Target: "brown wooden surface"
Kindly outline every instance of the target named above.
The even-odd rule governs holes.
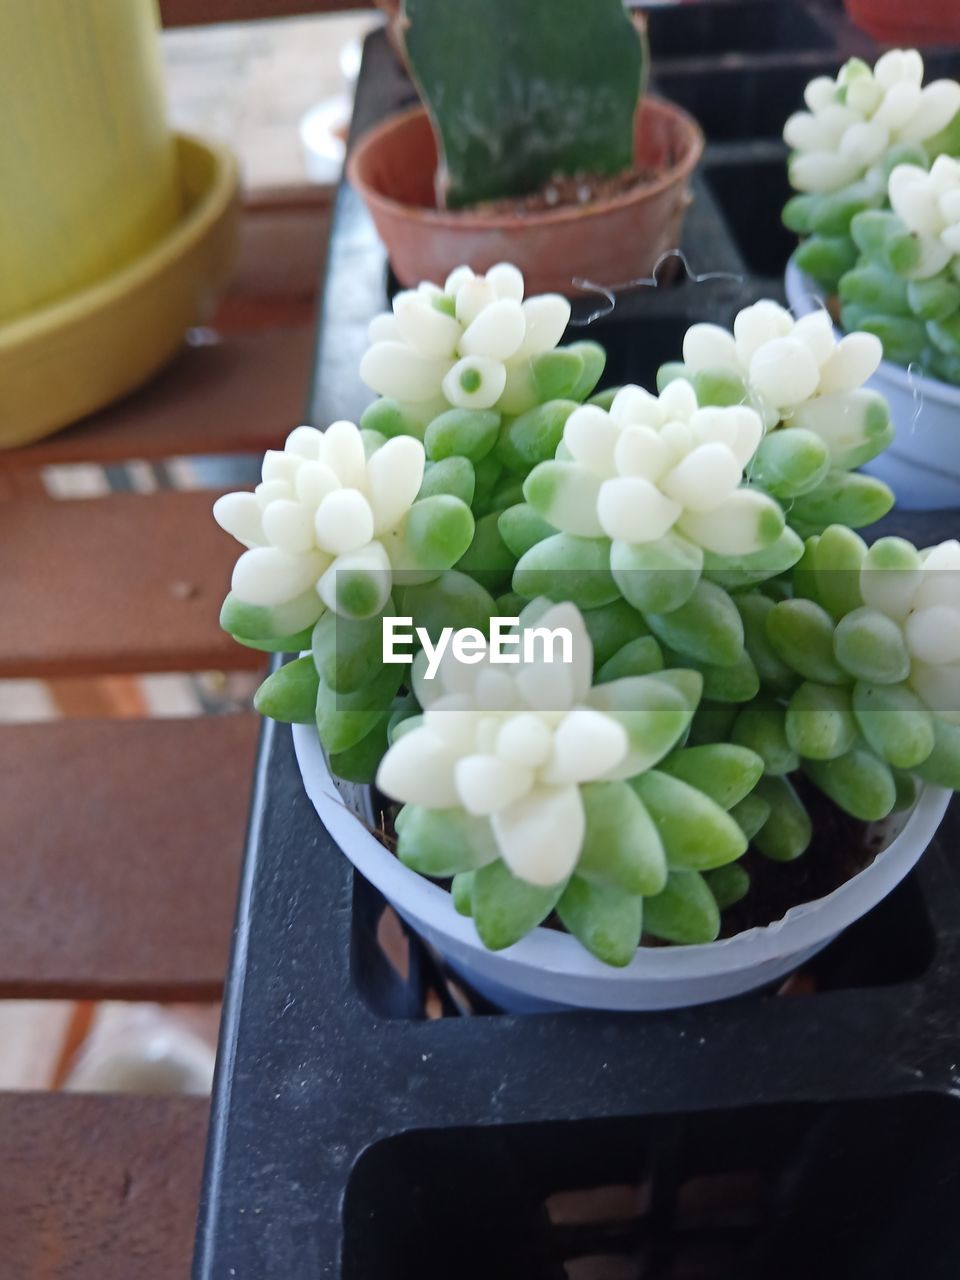
[[[0,501],[0,598],[3,602],[3,624],[0,628],[0,678],[258,668],[264,656],[239,645],[218,626],[218,614],[240,546],[217,527],[210,512],[214,493],[198,492],[162,492],[146,496],[117,494],[101,498],[53,502],[40,499]]]
[[[107,464],[201,454],[255,452],[282,445],[283,439],[301,419],[312,356],[313,337],[308,327],[227,336],[215,344],[188,348],[147,387],[89,419],[54,436],[15,450],[0,450],[0,474],[49,465],[88,462]]]
[[[327,13],[372,7],[373,0],[352,0],[346,3],[342,0],[160,0],[161,19],[165,26],[183,26],[221,22],[283,17],[298,14]]]
[[[75,721],[0,727],[0,998],[139,998],[165,1001],[218,999],[226,968],[258,725],[252,713],[182,719]],[[4,1252],[0,1246],[0,1277],[4,1277]]]
[[[323,188],[267,190],[250,197],[244,207],[236,266],[231,284],[208,333],[209,343],[189,347],[151,382],[118,403],[53,436],[15,450],[0,450],[0,487],[6,475],[12,492],[22,491],[25,483],[12,475],[47,465],[86,462],[103,464],[195,454],[258,452],[277,446],[302,417],[314,346],[313,319],[316,292],[323,265],[330,215],[330,193]]]
[[[205,1098],[13,1093],[0,1093],[0,1276],[5,1280],[185,1280],[189,1276],[209,1102]]]

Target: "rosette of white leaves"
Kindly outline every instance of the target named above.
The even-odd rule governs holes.
[[[682,378],[670,383],[657,398],[634,384],[619,389],[608,412],[595,405],[580,406],[567,419],[557,459],[537,466],[525,482],[524,493],[532,508],[556,529],[585,538],[607,537],[616,544],[655,544],[674,531],[696,547],[723,556],[748,556],[775,541],[784,525],[779,506],[759,491],[741,487],[744,469],[760,442],[764,429],[757,413],[747,406],[700,407],[691,384]]]
[[[920,246],[919,262],[907,273],[911,278],[925,279],[937,274],[949,265],[956,276],[960,270],[960,197],[960,161],[941,154],[928,171],[918,166],[906,164],[895,166],[887,182],[891,206],[909,230],[917,236]]]
[[[831,420],[841,426],[846,417],[843,397],[859,389],[877,371],[884,350],[876,335],[860,332],[848,334],[838,340],[827,311],[817,310],[796,320],[789,311],[771,300],[762,300],[738,312],[732,333],[714,324],[698,323],[687,329],[683,345],[684,363],[692,373],[710,370],[727,370],[742,378],[748,402],[760,412],[768,429],[789,418],[793,425],[807,425],[804,409],[814,400],[825,401],[815,417],[821,434],[829,436]]]
[[[232,594],[240,603],[273,610],[315,591],[321,606],[349,617],[369,618],[384,608],[396,572],[428,578],[450,567],[469,545],[474,525],[468,508],[455,497],[418,499],[426,461],[421,441],[403,436],[381,443],[374,437],[370,457],[366,455],[364,435],[349,421],[337,421],[323,431],[301,425],[288,436],[283,449],[265,452],[261,482],[254,491],[225,494],[214,503],[214,516],[221,527],[248,548],[237,561],[232,576]]]
[[[897,625],[901,633],[907,682],[933,715],[953,724],[960,724],[960,542],[951,540],[920,552],[898,539],[884,539],[868,551],[860,575],[860,588],[866,609],[878,612]],[[892,675],[905,675],[893,669]]]
[[[402,404],[416,420],[424,424],[448,408],[481,409],[500,407],[511,413],[528,407],[529,360],[556,348],[570,316],[570,304],[561,295],[549,294],[524,299],[523,274],[512,264],[500,263],[479,277],[467,265],[456,268],[448,277],[442,289],[430,282],[395,295],[391,311],[375,318],[369,329],[370,346],[361,360],[360,376],[371,389]]]
[[[808,110],[794,114],[786,122],[782,136],[793,151],[789,168],[790,184],[798,191],[810,193],[832,192],[850,185],[879,165],[888,149],[898,143],[923,143],[946,127],[960,108],[960,83],[942,79],[923,87],[924,62],[917,50],[892,50],[880,56],[873,69],[859,59],[850,59],[836,78],[818,77],[807,85],[804,96]]]
[[[582,788],[593,783],[631,779],[649,769],[671,749],[685,729],[699,697],[700,679],[691,671],[625,678],[592,688],[592,646],[579,610],[569,602],[551,606],[537,600],[521,614],[521,626],[566,630],[572,639],[570,661],[545,660],[545,647],[514,665],[491,663],[489,649],[480,661],[467,666],[447,651],[433,680],[424,679],[424,662],[414,662],[414,685],[424,711],[422,719],[393,741],[381,763],[376,781],[382,792],[413,809],[435,812],[438,824],[459,813],[456,840],[445,856],[463,860],[446,869],[479,868],[501,858],[512,875],[532,886],[563,885],[579,863],[588,826]],[[627,795],[638,827],[634,892],[658,893],[666,881],[666,863],[662,848],[637,797]],[[401,838],[406,830],[403,812],[397,822]],[[420,830],[428,844],[429,825]]]

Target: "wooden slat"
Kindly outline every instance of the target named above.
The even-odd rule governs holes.
[[[160,0],[161,18],[164,26],[181,26],[282,17],[305,14],[327,13],[372,7],[373,0],[300,0]]]
[[[279,446],[288,432],[301,420],[314,340],[308,327],[226,337],[216,344],[188,348],[148,386],[66,431],[16,450],[0,451],[0,474],[49,465],[85,462],[108,464],[137,459],[153,460],[183,455],[253,452]]]
[[[226,967],[258,725],[252,713],[184,719],[65,721],[0,728],[0,998],[113,998],[208,1001],[219,996]]]
[[[262,664],[263,656],[238,645],[218,627],[218,614],[239,546],[216,526],[209,511],[215,494],[200,492],[165,492],[147,496],[120,494],[75,501],[13,500],[0,505],[0,598],[3,602],[3,623],[0,627],[0,677],[37,677],[215,669],[252,669]]]
[[[237,259],[230,287],[211,324],[221,332],[299,326],[313,330],[314,310],[326,253],[334,192],[333,188],[314,186],[265,189],[247,196],[241,223]]]
[[[184,1280],[189,1275],[209,1102],[205,1098],[12,1093],[0,1093],[0,1274],[7,1280]]]

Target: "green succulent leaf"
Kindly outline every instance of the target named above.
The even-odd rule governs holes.
[[[801,599],[779,601],[769,612],[766,619],[766,633],[771,646],[778,657],[791,668],[804,678],[821,684],[840,685],[850,683],[850,676],[838,663],[834,655],[834,623],[827,611],[811,600]]]
[[[512,875],[500,858],[475,871],[472,895],[472,911],[477,931],[484,945],[491,950],[500,950],[514,944],[546,919],[556,906],[565,890],[567,881],[546,888],[534,886]]]
[[[853,713],[865,739],[878,756],[888,764],[907,770],[915,768],[929,757],[935,746],[935,732],[932,715],[918,697],[904,684],[873,684],[858,681],[853,690]]]
[[[786,711],[785,724],[787,741],[797,755],[813,760],[831,760],[843,755],[852,748],[859,734],[858,724],[854,716],[849,688],[824,685],[809,681],[800,685],[793,694]]]
[[[658,771],[679,779],[705,794],[723,809],[730,811],[750,794],[763,772],[763,759],[753,751],[731,743],[724,742],[683,748],[672,753],[658,765]]]
[[[769,817],[751,838],[751,842],[758,851],[773,861],[793,861],[808,849],[812,836],[812,823],[808,812],[790,781],[784,777],[763,776],[752,793],[769,807]]]
[[[906,679],[911,669],[911,662],[902,631],[895,621],[879,610],[861,607],[843,617],[837,626],[834,638],[834,651],[838,664],[854,678],[876,684],[897,684]]]
[[[491,512],[477,519],[473,539],[468,549],[457,563],[457,569],[473,578],[492,593],[509,587],[517,559],[503,539],[499,529],[500,512]]]
[[[475,872],[471,871],[457,873],[453,878],[451,885],[451,895],[454,907],[458,914],[468,917],[472,916],[472,897]]]
[[[566,420],[578,406],[574,399],[555,399],[539,404],[516,417],[507,419],[502,428],[496,448],[497,459],[508,469],[525,474],[538,464],[553,459],[562,438]]]
[[[770,803],[754,791],[729,810],[730,814],[740,827],[748,841],[752,841],[770,817],[771,809]]]
[[[796,427],[790,429],[770,432],[761,442],[754,458],[751,479],[777,499],[791,499],[814,490],[824,478],[830,466],[830,454],[824,441],[815,432]]]
[[[619,594],[610,572],[610,545],[607,539],[582,538],[561,533],[540,541],[522,556],[514,572],[513,587],[518,594],[530,599],[541,595],[556,601],[569,600],[584,610],[611,603]]]
[[[924,781],[934,785],[960,790],[960,725],[950,724],[935,716],[933,720],[934,736],[934,746],[929,756],[912,770]]]
[[[414,805],[405,805],[396,819],[397,855],[403,864],[423,875],[440,878],[478,869],[499,857],[495,840],[488,820],[471,816],[461,809],[430,810]]]
[[[356,691],[349,693],[338,693],[321,680],[317,691],[316,708],[316,723],[321,743],[326,751],[332,755],[350,750],[375,729],[384,713],[388,710],[404,678],[407,667],[401,664],[384,664],[372,673],[368,683]]]
[[[610,553],[610,567],[615,581],[625,600],[637,610],[667,613],[680,607],[690,599],[698,584],[704,562],[704,554],[701,548],[678,533],[671,532],[654,543],[641,544],[613,541]]]
[[[430,422],[425,431],[424,440],[427,455],[431,460],[439,461],[452,456],[463,456],[474,462],[478,462],[489,453],[497,442],[500,426],[500,415],[492,410],[473,410],[454,408],[439,415]]]
[[[394,611],[392,601],[388,601],[385,611],[370,619],[358,620],[342,618],[328,611],[319,620],[313,630],[311,640],[313,659],[320,678],[336,692],[349,693],[362,687],[381,663],[383,647],[383,616]]]
[[[744,634],[743,625],[736,607],[728,593],[713,583],[700,579],[685,603],[668,613],[644,613],[647,623],[653,633],[664,645],[682,655],[716,666],[732,666],[739,662],[743,650]]]
[[[487,635],[491,618],[497,611],[495,601],[489,591],[473,578],[457,570],[448,570],[430,583],[401,588],[397,594],[397,616],[411,616],[414,628],[424,628],[435,645],[444,627],[457,629],[474,628]]]
[[[643,898],[626,894],[622,890],[591,882],[578,875],[573,875],[557,904],[557,912],[566,929],[592,954],[604,963],[617,967],[623,967],[630,963],[640,943],[643,914]]]
[[[666,886],[660,894],[644,900],[644,930],[655,937],[675,944],[690,945],[712,942],[718,937],[720,928],[720,914],[717,902],[705,878],[696,870],[671,870]]]
[[[583,619],[593,647],[595,669],[601,668],[622,648],[636,638],[648,635],[649,631],[641,615],[624,599],[618,598],[605,605],[584,611]]]
[[[889,815],[896,802],[896,785],[889,767],[866,746],[856,746],[844,755],[829,761],[803,761],[803,770],[818,788],[846,812],[863,821],[877,821]]]
[[[336,777],[356,784],[372,785],[376,777],[377,770],[388,745],[391,714],[386,712],[376,722],[371,730],[355,745],[343,751],[331,753],[329,757],[330,768]]]
[[[652,770],[632,780],[631,785],[640,797],[653,819],[662,842],[670,868],[683,868],[703,870],[722,865],[739,857],[746,851],[747,843],[740,828],[724,809],[704,793],[680,779],[656,770]]]
[[[240,600],[230,592],[223,602],[220,615],[220,626],[240,643],[248,647],[269,652],[299,652],[310,645],[310,635],[314,624],[324,611],[324,605],[313,588],[283,605],[268,607],[254,606]]]
[[[308,655],[287,663],[268,676],[258,689],[254,699],[254,706],[259,713],[277,721],[288,723],[312,723],[314,719],[319,679],[312,657]]]
[[[733,742],[753,752],[762,759],[765,773],[774,776],[782,776],[792,772],[799,766],[799,757],[787,738],[784,707],[772,698],[762,695],[740,711],[731,734]]]
[[[473,506],[476,483],[476,476],[474,467],[466,457],[448,457],[439,462],[426,462],[423,480],[418,497],[422,499],[445,495],[458,498],[468,506]]]
[[[596,782],[583,785],[581,791],[586,820],[586,830],[577,872],[580,878],[616,889],[622,893],[644,896],[661,891],[666,879],[667,865],[663,847],[653,820],[631,786],[624,782]]]
[[[704,878],[717,903],[718,908],[722,911],[742,900],[750,890],[750,878],[748,872],[737,862],[706,872]]]
[[[665,665],[663,653],[657,641],[650,635],[636,637],[620,648],[596,673],[596,683],[600,684],[630,676],[640,676],[662,671]]]

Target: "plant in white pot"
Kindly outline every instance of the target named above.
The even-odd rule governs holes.
[[[921,551],[889,538],[869,548],[851,526],[869,526],[892,501],[884,484],[849,470],[891,436],[881,398],[861,387],[879,355],[870,334],[837,340],[825,319],[798,323],[770,302],[740,313],[732,334],[711,325],[689,330],[681,363],[662,369],[660,396],[631,385],[552,410],[537,377],[566,367],[555,300],[522,298],[516,271],[499,265],[484,279],[465,271],[404,296],[374,327],[364,372],[396,397],[375,402],[368,419],[400,434],[336,423],[324,433],[298,427],[281,453],[267,455],[257,492],[219,499],[216,518],[245,544],[221,618],[243,644],[306,652],[269,676],[257,698],[263,712],[292,723],[305,786],[334,840],[410,924],[481,991],[512,1009],[572,1006],[637,1009],[695,1003],[755,988],[785,975],[883,897],[921,856],[960,777],[960,545]],[[816,860],[822,897],[764,896],[798,858]],[[364,821],[343,800],[337,779],[375,784]],[[847,824],[838,850],[835,814]]]
[[[916,50],[895,50],[881,56],[873,70],[855,58],[846,64],[835,81],[823,77],[808,84],[805,96],[810,110],[790,117],[783,134],[793,149],[789,165],[790,181],[797,191],[784,208],[784,222],[803,237],[787,271],[787,294],[798,315],[817,307],[817,290],[845,331],[871,332],[882,341],[884,360],[871,381],[890,401],[899,434],[891,449],[868,469],[897,485],[901,506],[943,507],[960,503],[960,457],[952,421],[960,405],[960,346],[953,322],[960,294],[956,271],[958,260],[957,157],[960,153],[960,83],[944,79],[922,86],[923,62]]]

